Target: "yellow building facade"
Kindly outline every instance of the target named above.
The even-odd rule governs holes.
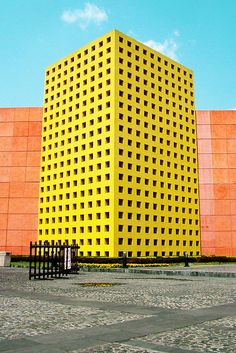
[[[126,251],[129,257],[144,256],[178,256],[187,251],[189,255],[200,255],[199,199],[198,190],[196,128],[194,100],[193,75],[192,71],[120,32],[114,30],[50,66],[46,69],[42,147],[39,225],[39,240],[57,241],[80,244],[80,256],[100,256],[117,257]]]

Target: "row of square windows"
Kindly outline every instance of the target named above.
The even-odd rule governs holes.
[[[183,119],[183,113],[185,117],[185,121],[188,122],[190,117],[194,117],[194,110],[187,107],[184,108],[185,112],[184,113],[181,107],[179,111],[178,116],[176,110],[167,109],[162,107],[163,106],[158,106],[158,113],[166,114],[166,121],[161,117],[159,117],[158,121],[165,124],[167,120],[174,119]],[[45,107],[44,110],[44,122],[45,122],[59,118],[63,120],[67,119],[66,115],[71,116],[75,111],[72,106],[67,107],[67,108],[54,111],[54,114],[51,114],[53,109],[52,107],[49,113]],[[152,120],[157,121],[157,113],[153,113],[149,111],[149,112],[144,110],[142,111],[138,108],[131,114],[135,114],[138,118],[141,114],[142,119],[150,117]],[[79,115],[76,109],[75,120],[82,118],[94,120],[93,115],[90,117],[91,114],[94,114],[94,110],[90,113],[90,110],[95,108],[91,108],[88,110],[82,110]],[[110,106],[110,102],[108,108],[99,104],[97,113],[103,110],[109,111]],[[131,112],[133,107],[129,105],[127,107],[127,111]],[[124,111],[123,107],[118,107],[122,110],[120,111]],[[192,124],[195,124],[195,119],[194,121]],[[106,114],[106,119],[107,118],[108,114]],[[120,115],[122,114],[124,113],[120,113]],[[178,120],[176,122],[177,125]]]
[[[140,98],[140,96],[135,95],[119,90],[118,96],[126,99],[130,101],[135,101],[135,103],[145,105],[143,106],[148,106],[148,103],[155,102],[163,103],[166,105],[172,104],[173,107],[175,107],[177,102],[183,100],[185,104],[189,104],[194,107],[194,102],[185,96],[184,100],[182,95],[176,95],[176,93],[172,92],[171,98],[167,96],[157,95],[154,93],[149,93],[149,97],[148,97],[149,101],[144,98],[145,97]],[[82,107],[88,104],[92,104],[100,100],[104,100],[111,96],[111,91],[109,90],[104,93],[98,93],[96,97],[91,95],[89,99],[84,99],[80,97],[80,93],[78,93],[74,96],[70,96],[66,98],[60,98],[60,92],[57,93],[56,99],[57,101],[56,106],[59,108],[60,104],[65,105],[71,102],[78,102],[77,100],[81,98],[80,102]],[[144,90],[143,93],[144,96],[148,96],[148,90]],[[53,101],[56,96],[52,95],[50,97],[50,101]],[[49,103],[49,99],[45,97],[45,104]],[[79,105],[76,106],[79,108]]]
[[[135,239],[129,238],[125,239],[126,241],[122,238],[118,238],[118,245],[127,245],[148,246],[181,246],[181,245],[185,246],[187,245],[192,246],[196,246],[198,247],[200,243],[197,239],[197,241],[190,240],[188,243],[186,240],[179,241],[181,240],[167,240],[163,239],[158,241],[158,239],[154,239],[152,242],[150,239]],[[100,238],[95,238],[97,239],[86,239],[86,242],[83,238],[79,240],[79,244],[80,246],[89,245],[100,245],[104,244],[105,245],[109,245],[110,243],[110,239],[108,238],[104,238],[102,243]]]
[[[104,73],[108,74],[111,72],[111,68],[107,66],[111,63],[111,57],[106,58],[106,60],[98,62],[96,65],[92,63],[95,59],[95,55],[91,60],[91,64],[89,68],[87,66],[89,60],[85,60],[83,65],[81,69],[81,63],[79,63],[75,66],[70,66],[70,69],[66,69],[62,72],[58,72],[57,76],[53,75],[45,81],[47,85],[53,82],[63,80],[70,75],[69,79],[71,83],[76,77],[76,80],[81,79],[85,80],[87,76],[92,74],[92,77],[102,78]],[[131,78],[135,74],[137,83],[141,77],[150,76],[150,79],[159,81],[161,83],[164,78],[168,77],[172,80],[176,80],[180,84],[188,85],[192,88],[193,86],[191,81],[187,81],[186,79],[179,76],[174,73],[167,70],[162,70],[161,66],[156,67],[152,62],[150,66],[153,71],[149,70],[143,66],[137,65],[120,57],[118,62],[122,65],[119,69],[119,73],[122,74],[126,72],[128,78]],[[123,66],[124,62],[125,64],[125,71]],[[136,76],[138,71],[140,76]]]
[[[86,120],[82,122],[82,129],[87,127],[92,126],[96,123],[103,123],[111,118],[110,113],[105,113],[104,116],[99,116],[95,119],[93,118],[88,120],[87,116],[87,112],[81,114],[77,113],[73,115],[68,115],[70,116],[62,118],[58,110],[53,114],[48,115],[50,116],[44,115],[44,123],[48,123],[51,124],[50,120],[54,120],[56,125],[60,123],[62,126],[66,123],[73,123],[77,120]],[[146,118],[151,117],[153,121],[159,124],[171,125],[174,127],[178,126],[179,123],[181,130],[185,124],[185,123],[195,125],[195,120],[192,115],[190,120],[189,115],[184,115],[180,113],[177,114],[175,110],[174,112],[173,110],[171,120],[169,116],[164,118],[164,117],[159,115],[153,114],[149,114],[148,111],[144,111],[143,117]],[[136,124],[137,126],[141,125],[142,120],[137,117],[133,117],[119,112],[119,120],[123,120],[129,123]],[[56,118],[60,118],[60,121],[56,121],[55,122]],[[145,122],[148,124],[148,121]],[[87,118],[85,119],[82,118]]]
[[[48,107],[44,107],[44,113],[46,113],[52,111],[56,109],[60,109],[61,110],[61,114],[64,115],[68,112],[70,113],[73,111],[84,109],[84,105],[81,109],[80,104],[81,103],[75,103],[74,105],[70,105],[64,109],[60,107],[60,102],[55,103],[57,104],[52,104]],[[87,113],[91,114],[95,114],[95,112],[100,112],[104,109],[107,109],[111,107],[111,103],[112,102],[108,101],[106,103],[98,104],[95,110],[95,108],[90,106],[85,110],[81,111],[83,117],[87,115]],[[132,112],[137,115],[141,115],[143,113],[144,116],[148,116],[148,112],[144,112],[143,109],[135,107],[134,105],[126,104],[128,103],[119,102],[118,105],[120,109],[127,109],[127,111]],[[149,108],[152,111],[164,112],[168,115],[170,114],[171,110],[170,111],[171,108],[167,108],[167,106],[156,105],[155,103],[148,103],[148,101],[144,101],[144,107],[148,107],[149,104]],[[194,114],[194,110],[187,107],[187,106],[173,102],[172,103],[172,108],[181,111],[183,111],[186,113]]]
[[[68,167],[67,173],[68,176],[73,174],[76,175],[80,172],[84,173],[86,171],[85,167],[79,171],[75,166],[79,161],[76,156],[72,162],[71,158],[64,163],[64,161],[60,161],[60,163],[47,164],[46,167],[42,165],[41,170],[42,172],[47,171],[66,166],[73,165],[74,169],[72,167]],[[127,163],[129,162],[124,163],[123,161],[117,161],[117,167],[122,168],[129,170],[134,170],[140,172],[144,171],[146,173],[152,171],[152,174],[155,175],[157,174],[157,168],[151,169],[151,167],[145,167],[136,163]],[[94,171],[95,169],[99,170],[103,168],[110,168],[111,166],[110,160],[102,163],[98,163],[88,166],[88,171]],[[156,157],[150,157],[145,154],[142,158],[144,162],[148,162],[159,166],[159,164],[164,165],[164,160],[157,159]],[[185,156],[183,154],[179,154],[175,152],[173,157],[177,158],[180,157],[181,161],[186,161],[194,165],[197,161],[195,157]],[[93,160],[95,156],[94,156],[93,152],[87,156],[87,160]],[[80,158],[80,162],[86,162],[86,155],[82,155]],[[167,157],[171,155],[171,151],[167,150],[166,153]],[[141,160],[141,155],[140,157],[138,153],[138,160]],[[165,153],[161,150],[160,153],[162,155]],[[129,155],[130,159],[132,156],[130,153]],[[44,156],[43,157],[43,161],[45,161]],[[194,172],[196,174],[196,167]],[[176,180],[178,176],[176,173]],[[57,147],[56,144],[53,146]]]
[[[176,66],[173,62],[166,60],[166,58],[162,58],[158,53],[153,53],[153,50],[144,48],[133,41],[126,40],[121,36],[119,36],[119,52],[122,53],[124,52],[124,45],[126,48],[131,48],[136,51],[135,60],[139,62],[139,59],[143,58],[142,63],[145,65],[150,64],[151,68],[156,63],[163,63],[165,67],[170,67],[171,70],[176,70],[178,73],[183,72],[183,76],[187,76],[187,72],[190,79],[192,76],[191,72],[188,73],[185,68],[181,68],[180,66]],[[52,67],[51,72],[55,73],[56,69],[60,70],[67,66],[72,65],[76,61],[74,60],[81,61],[85,66],[88,62],[88,59],[85,57],[92,54],[91,61],[94,61],[96,57],[102,58],[105,53],[105,47],[106,49],[106,53],[110,53],[111,51],[110,43],[112,42],[112,38],[110,36],[105,39],[100,41],[96,44],[91,45],[91,46],[83,51],[79,51],[76,56],[71,56],[70,59],[66,59],[63,63],[59,63],[57,67]],[[131,58],[132,52],[128,49],[126,55]],[[46,75],[50,75],[50,70],[47,70]]]
[[[160,183],[161,187],[167,186],[169,190],[172,188],[178,191],[179,185],[173,182],[165,184],[164,181],[157,180],[150,178],[152,177],[146,178],[137,176],[134,177],[132,182],[137,184],[150,185],[156,186]],[[169,171],[166,175],[162,170],[161,173],[161,177],[167,176],[168,180],[173,178],[176,180],[180,179],[181,182],[197,184],[197,178],[193,176],[181,175],[180,176],[176,173],[172,175]],[[97,182],[102,182],[102,179],[106,180],[110,180],[110,173],[105,173],[102,178],[102,175],[90,176],[86,178],[80,178],[79,181],[80,185],[91,184]],[[67,176],[71,176],[73,171],[73,175],[78,175],[78,169],[72,169],[74,170],[61,171],[57,173],[51,174],[53,175],[47,174],[47,180],[55,179],[59,178],[63,178]],[[119,180],[123,180],[123,174],[119,172]],[[42,168],[42,172],[46,171],[44,165]],[[150,170],[146,170],[146,174],[150,174]],[[156,176],[156,172],[152,172],[152,176]],[[93,166],[88,170],[93,172]],[[46,180],[43,175],[41,181]],[[141,166],[137,166],[140,167],[137,171],[141,171]],[[87,172],[84,168],[83,173]],[[129,170],[133,169],[130,166]],[[75,186],[75,181],[74,184]]]
[[[185,236],[199,236],[199,230],[187,229],[181,229],[181,233],[179,229],[167,228],[160,228],[160,231],[157,227],[145,227],[137,226],[133,231],[137,233],[145,232],[144,231],[145,228],[148,229],[145,233],[145,235],[149,233],[156,235],[159,230],[160,234],[165,235],[165,234],[172,235],[179,235],[181,234]],[[71,234],[69,233],[75,234],[79,233],[82,234],[86,232],[91,233],[93,232],[93,228],[92,226],[85,227],[81,226],[79,227],[74,227],[68,228],[70,227],[61,228],[39,229],[39,233],[41,236],[44,232],[45,235],[53,234]],[[94,231],[99,232],[110,232],[110,225],[105,225],[102,230],[102,226],[97,225]],[[124,238],[118,238],[118,245],[123,245]],[[167,245],[167,240],[161,240],[161,245],[163,246]],[[136,239],[137,245],[141,245],[141,239]],[[150,245],[150,239],[146,239],[146,245]],[[157,239],[154,240],[154,245],[159,245]],[[97,238],[97,244],[95,245],[100,245],[100,238]],[[90,243],[87,245],[92,245],[92,239],[88,239]],[[183,240],[184,247],[187,243],[187,240]],[[132,245],[132,238],[127,238],[131,240],[129,245]],[[173,240],[169,240],[169,244],[171,243],[173,246]],[[175,241],[180,245],[180,240]],[[190,240],[192,246],[193,244],[193,240]],[[109,245],[109,238],[104,238],[107,239]],[[132,230],[128,231],[130,233],[132,233]],[[120,225],[118,228],[124,226]],[[122,232],[120,229],[118,232]]]
[[[156,210],[159,208],[160,204],[148,202],[133,200],[125,200],[120,198],[116,201],[119,206],[124,206],[149,209],[152,205],[152,210]],[[52,195],[43,197],[42,195],[40,198],[40,203],[45,203],[60,200],[64,200],[77,199],[78,195],[76,191],[71,193],[66,192],[65,194]],[[190,204],[193,203],[198,206],[198,198],[183,196],[168,194],[160,193],[160,199],[167,199],[172,202],[172,200]],[[86,202],[78,202],[78,206],[82,209],[95,207],[110,206],[110,199],[105,198],[101,200],[90,201]]]
[[[111,215],[110,212],[107,211],[103,213],[99,212],[96,212],[96,215],[91,213],[86,214],[74,215],[59,216],[60,218],[60,222],[69,222],[74,221],[72,222],[81,221],[94,220],[110,219]],[[162,222],[169,221],[168,216],[159,216],[155,213],[154,215],[129,212],[124,213],[123,211],[118,211],[117,215],[119,219],[135,219],[138,221],[150,221],[157,222],[159,218]],[[173,207],[169,205],[165,205],[161,204],[159,208],[163,211],[167,211],[166,210],[178,213],[179,212],[188,216],[191,214],[198,215],[199,211],[198,209],[189,208],[177,206]],[[64,210],[70,210],[70,205],[65,205],[64,208],[61,204],[57,206],[50,207],[40,208],[40,214],[46,213],[50,213],[50,211],[53,213],[57,211],[61,212]],[[74,210],[77,209],[78,204],[74,204],[73,207]],[[55,217],[51,217],[54,224],[56,220]],[[179,234],[179,229],[175,230],[176,234]],[[187,218],[183,215],[185,222]],[[182,218],[177,217],[178,221]],[[59,218],[57,218],[57,219],[59,223]],[[43,218],[40,219],[43,221]]]
[[[175,133],[173,134],[175,138],[174,140],[170,140],[167,136],[157,139],[155,135],[150,135],[146,133],[141,135],[137,136],[146,140],[150,140],[160,145],[156,146],[135,141],[135,139],[125,139],[128,146],[133,146],[133,148],[138,149],[142,148],[145,152],[148,151],[152,155],[158,153],[162,155],[168,154],[169,148],[173,147],[180,153],[184,150],[194,155],[196,152],[195,144],[196,140],[195,138],[190,138],[189,136],[185,136],[185,141],[194,144],[194,147],[191,148],[189,145],[181,143],[184,139],[184,135]],[[77,152],[88,151],[92,149],[96,146],[102,146],[102,142],[106,143],[104,144],[110,143],[110,137],[106,137],[105,141],[100,139],[96,139],[96,144],[92,141],[88,143],[82,143],[78,148]],[[51,149],[52,145],[50,141],[55,141],[56,138],[58,138],[59,133],[55,133],[55,136],[52,134],[43,137],[43,151],[47,149]],[[60,148],[60,146],[64,146],[68,143],[72,143],[72,138],[70,137],[66,139],[60,139],[53,143],[54,148]],[[76,135],[72,137],[75,142],[80,141],[79,136],[81,139],[87,140],[85,133],[80,136]],[[136,158],[140,160],[142,156],[147,162],[150,156],[144,155],[140,153],[136,153]],[[125,155],[131,157],[135,155],[135,151],[126,151]],[[124,149],[120,148],[118,151],[120,156],[124,156]],[[120,144],[124,144],[124,138],[119,136],[118,140]],[[94,159],[95,155],[94,153],[89,153],[89,159]],[[165,148],[160,148],[161,145],[169,146]],[[71,154],[68,151],[72,149],[68,148],[67,150],[67,154]],[[155,157],[153,157],[153,163],[155,163]],[[179,142],[176,142],[176,139],[179,139]],[[185,157],[181,157],[182,161]],[[106,151],[110,149],[106,149]]]
[[[191,134],[194,135],[196,131],[194,127],[191,129],[188,125],[184,125],[181,123],[173,123],[173,127],[178,128],[180,132],[164,127],[160,126],[157,129],[157,124],[150,124],[147,122],[143,122],[142,127],[143,131],[135,129],[133,125],[129,127],[131,125],[126,126],[119,124],[117,129],[121,132],[124,132],[132,135],[138,137],[143,137],[147,139],[149,138],[153,141],[155,141],[157,136],[161,136],[165,139],[165,135],[170,136],[170,135],[175,138],[179,138],[182,140],[186,131],[187,135]],[[65,123],[65,119],[59,125],[58,121],[43,128],[44,133],[49,135],[44,136],[49,138],[52,129],[55,137],[62,136],[66,134],[70,134],[76,131],[81,131],[80,135],[78,135],[78,140],[82,139],[86,139],[94,136],[99,135],[105,132],[111,132],[111,125],[106,125],[95,128],[86,128],[86,122],[74,124],[66,128],[64,127]],[[150,135],[153,131],[157,131],[155,135]],[[137,127],[141,124],[136,124]],[[140,119],[136,119],[137,121]]]
[[[162,257],[169,256],[184,256],[186,250],[182,250],[184,251],[150,251],[136,251],[138,252],[132,251],[128,251],[127,254],[128,257],[135,257],[133,256],[140,257],[144,257],[155,256],[153,257],[160,256],[164,256]],[[102,256],[108,257],[110,256],[110,252],[108,251],[104,251],[104,255],[99,251],[79,251],[79,256],[90,256],[88,257],[95,256],[97,257]],[[200,255],[200,251],[189,251],[189,256],[196,256]],[[123,251],[119,251],[118,253],[118,257],[123,257]]]
[[[178,86],[172,81],[171,89],[167,88],[163,85],[150,82],[151,84],[149,90],[148,90],[141,85],[135,85],[128,80],[119,79],[119,86],[123,87],[125,86],[129,91],[133,90],[132,91],[134,97],[148,96],[155,100],[159,96],[163,98],[171,96],[172,99],[177,99],[182,100],[184,92],[184,96],[190,95],[190,97],[193,97],[193,90],[189,91],[186,87]],[[75,88],[73,85],[69,87],[61,87],[61,82],[58,82],[56,87],[57,89],[55,94],[51,93],[50,97],[46,97],[49,95],[49,88],[45,88],[45,103],[48,103],[49,100],[60,99],[60,97],[67,96],[74,93],[72,93],[76,87],[76,93],[68,97],[69,102],[83,97],[89,96],[98,90],[99,91],[103,89],[111,84],[111,79],[106,79],[106,82],[98,82],[96,86],[90,84],[89,90],[83,86],[88,84],[87,80],[83,80],[83,85],[79,82],[76,83]],[[50,91],[54,93],[55,86],[51,84]],[[106,97],[110,96],[109,90],[103,93]],[[96,81],[92,76],[91,82]],[[179,90],[176,94],[176,88]],[[157,80],[160,82],[162,80]],[[181,94],[178,92],[183,92]],[[152,89],[150,92],[150,88]],[[155,97],[152,96],[155,95]]]
[[[165,231],[166,228],[162,228],[146,226],[145,227],[139,226],[134,226],[130,225],[124,226],[123,224],[119,224],[121,225],[118,225],[118,232],[129,232],[127,233],[138,232],[136,233],[145,232],[145,234],[151,233],[150,232],[150,231],[157,235],[159,229],[162,235],[163,233],[164,235]],[[197,226],[199,223],[198,219],[195,220],[191,219],[186,220],[186,218],[170,217],[161,216],[160,218],[162,223],[167,222],[168,220],[168,224],[184,224],[193,225]],[[103,228],[100,224],[95,226],[87,226],[87,231],[88,233],[105,231],[105,232],[109,232],[110,230],[110,225],[104,225]],[[41,217],[39,220],[39,224],[59,223],[63,223],[63,217],[58,216],[60,217],[54,218],[56,217],[42,219]],[[80,226],[80,232],[84,232],[85,231],[85,227],[84,226]],[[168,234],[173,234],[173,232],[172,228],[168,228]],[[65,216],[66,222],[70,222],[70,221],[66,219],[70,219],[70,217],[69,216]],[[72,221],[76,221],[77,216],[72,216]],[[73,230],[77,228],[72,226],[72,232],[74,232]],[[192,235],[192,229],[191,229],[189,234]],[[177,235],[178,234],[180,233],[176,233],[176,230],[174,230]]]
[[[127,142],[127,146],[131,146],[136,145],[133,147],[140,148],[144,148],[147,152],[149,145],[149,144],[142,143],[128,138],[124,140],[125,139],[123,137],[119,137],[117,141],[121,144],[124,144],[124,141]],[[167,146],[171,146],[171,144],[174,148],[178,148],[177,142],[162,137],[157,140],[155,135],[151,135],[152,137],[152,141],[154,142],[158,142],[161,144],[166,144]],[[70,138],[64,139],[60,139],[59,142],[55,142],[54,144],[54,148],[65,145],[65,143],[68,144],[72,143],[72,137],[68,137]],[[102,139],[96,139],[96,142],[97,146],[102,146],[103,143],[107,144],[106,145],[110,143],[110,136]],[[185,135],[187,143],[188,142],[192,142],[194,145],[196,141],[195,137],[190,139],[190,137]],[[77,135],[73,136],[73,140],[74,142],[78,142],[79,141],[79,137],[80,136]],[[43,151],[44,149],[45,151],[47,145],[48,150],[49,149],[53,148],[51,144],[45,145],[43,145]],[[144,133],[143,137],[147,140],[149,139],[149,134]],[[85,150],[86,150],[86,145],[86,144],[82,144],[80,149]],[[159,153],[164,155],[164,149],[160,149]],[[81,134],[81,138],[83,134],[83,139],[87,139],[86,137],[86,133]],[[174,151],[169,151],[165,148],[165,152],[170,155],[171,154],[169,153]],[[93,144],[87,144],[90,148],[94,148]],[[187,151],[191,151],[189,146],[185,146]],[[44,136],[43,142],[47,142],[47,138]],[[77,149],[78,150],[74,152],[78,152],[80,148],[76,145]],[[174,134],[175,139],[176,138],[178,137],[176,132],[176,134]],[[183,139],[184,135],[182,134],[181,139]],[[181,145],[182,147],[183,150],[184,146],[185,145]],[[197,152],[193,149],[193,153]],[[154,151],[156,146],[151,146],[154,147]],[[53,139],[51,137],[49,140]],[[177,153],[175,152],[176,153],[176,157],[177,157]],[[67,149],[70,150],[70,148]],[[185,158],[180,158],[183,159]]]
[[[141,196],[149,197],[158,198],[162,196],[159,192],[139,189],[135,189],[132,182],[132,187],[127,187],[127,185],[123,186],[118,186],[117,189],[118,193],[135,194],[138,196],[143,195]],[[43,186],[39,187],[41,192],[49,192],[52,190],[62,190],[66,191],[73,186],[78,186],[78,182],[76,179],[73,183],[69,181],[51,185]],[[100,187],[96,187],[90,188],[86,190],[80,190],[80,192],[74,191],[75,195],[82,197],[87,195],[89,196],[104,193],[110,192],[110,186],[106,186],[102,188]],[[186,186],[181,183],[182,185],[165,183],[161,181],[159,184],[160,188],[168,187],[168,189],[171,189],[171,185],[175,191],[181,190],[183,192],[193,193],[197,194],[197,188],[193,188],[189,186]],[[186,180],[188,183],[192,183],[192,177],[185,177],[187,179],[181,178],[182,181]]]

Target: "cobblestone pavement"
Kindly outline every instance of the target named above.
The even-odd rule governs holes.
[[[140,273],[117,273],[89,272],[73,275],[66,279],[62,279],[43,281],[28,281],[28,270],[15,268],[0,268],[0,352],[9,353],[83,353],[125,353],[129,352],[148,353],[236,353],[236,278],[219,278],[168,276],[162,276]]]

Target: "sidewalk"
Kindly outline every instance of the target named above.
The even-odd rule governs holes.
[[[183,274],[197,272],[201,273],[224,274],[235,273],[235,265],[221,265],[219,266],[201,266],[188,268],[124,269],[118,269],[111,272],[88,272],[82,271],[77,275],[71,275],[64,279],[48,280],[28,280],[28,268],[0,268],[0,353],[204,353],[236,353],[236,337],[235,333],[236,321],[236,278],[204,277]]]

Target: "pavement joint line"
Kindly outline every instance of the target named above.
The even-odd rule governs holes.
[[[164,346],[160,344],[150,343],[152,342],[147,342],[140,340],[133,339],[133,340],[126,341],[126,344],[136,347],[154,350],[156,351],[160,351],[164,353],[202,353],[201,351],[197,350],[190,350],[182,348],[170,346],[166,345]]]

